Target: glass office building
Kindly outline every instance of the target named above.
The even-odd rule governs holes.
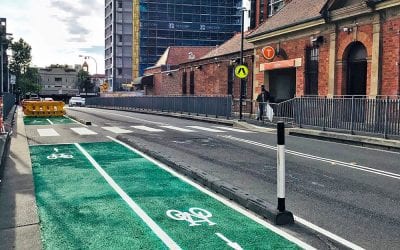
[[[133,0],[129,1],[121,0],[106,0],[106,36],[105,57],[107,78],[114,82],[113,90],[117,90],[120,84],[125,80],[127,71],[131,71],[131,80],[141,75],[145,68],[153,66],[169,46],[212,46],[221,44],[232,37],[235,32],[241,32],[241,14],[238,8],[242,6],[242,0]]]

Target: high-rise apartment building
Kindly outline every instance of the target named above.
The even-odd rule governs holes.
[[[232,37],[235,32],[239,32],[241,28],[241,14],[239,9],[242,5],[242,0],[167,0],[163,1],[153,0],[105,0],[105,63],[106,77],[114,91],[119,89],[122,83],[128,82],[142,74],[145,68],[153,66],[169,46],[213,46],[221,44]]]

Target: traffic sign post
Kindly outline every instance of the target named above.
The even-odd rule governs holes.
[[[248,66],[243,65],[239,65],[235,67],[235,74],[238,78],[242,79],[247,77],[249,72],[249,71],[247,67]]]

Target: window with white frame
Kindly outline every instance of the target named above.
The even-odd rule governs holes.
[[[269,0],[268,5],[268,16],[272,16],[273,15],[281,9],[284,5],[284,0]]]

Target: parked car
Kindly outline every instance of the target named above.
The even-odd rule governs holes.
[[[46,97],[45,96],[44,101],[54,101],[54,99],[50,97]]]
[[[75,106],[85,106],[85,98],[79,97],[71,97],[71,99],[69,101],[69,105],[70,107]]]

